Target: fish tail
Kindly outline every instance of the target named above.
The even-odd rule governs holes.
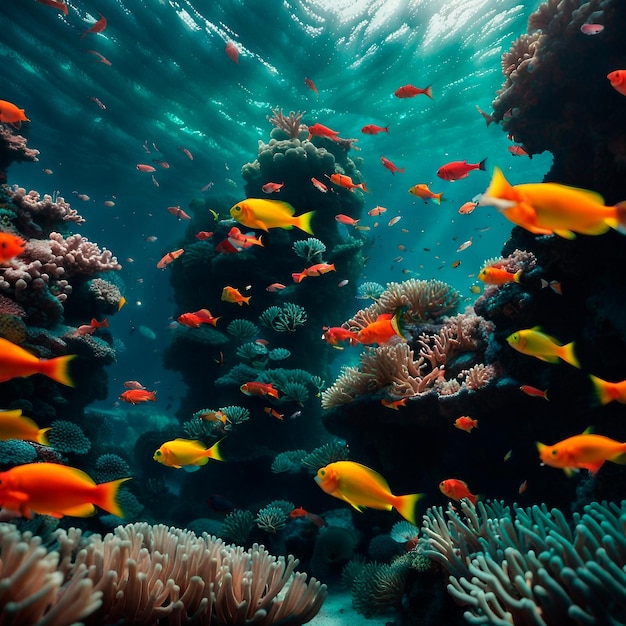
[[[402,321],[402,317],[404,313],[409,307],[405,306],[397,309],[393,316],[391,320],[391,325],[395,333],[402,338],[406,338],[404,332]]]
[[[48,446],[49,444],[47,433],[51,430],[51,427],[49,427],[45,428],[39,429],[36,440],[36,442],[42,445]]]
[[[480,161],[478,165],[478,169],[485,171],[486,169],[486,162],[487,158],[486,158],[481,161]]]
[[[574,351],[574,342],[569,342],[571,343],[565,345],[560,348],[559,353],[559,357],[563,360],[576,368],[580,369],[581,365]]]
[[[251,298],[251,296],[247,296],[249,297],[243,297],[243,302],[244,302],[248,305]],[[241,301],[240,304],[242,304]]]
[[[590,379],[594,388],[595,396],[601,405],[606,405],[615,399],[613,392],[614,384],[603,380],[593,375],[590,375]]]
[[[423,498],[425,494],[407,494],[409,495],[395,496],[393,506],[406,520],[415,525],[417,525],[416,518],[416,506],[419,500]]]
[[[305,272],[302,272],[298,273],[292,273],[292,278],[294,282],[299,283],[303,280],[306,276]]]
[[[389,133],[389,127],[387,126],[385,126],[383,130],[385,131],[383,132]]]
[[[366,186],[365,182],[362,182],[357,185],[357,187],[358,187],[364,191],[364,192],[369,193],[369,191]],[[401,170],[399,171],[404,172],[404,168]]]
[[[68,366],[69,362],[77,356],[72,354],[71,354],[40,361],[40,368],[39,372],[64,385],[72,387],[75,385],[69,375]]]
[[[513,278],[514,282],[518,283],[519,284],[522,278],[523,274],[523,270],[521,269],[514,274]]]
[[[132,478],[128,477],[96,485],[97,499],[94,503],[111,514],[124,518],[124,514],[117,499],[118,493],[121,485]]]
[[[431,87],[430,85],[426,87],[423,92],[425,95],[431,99],[433,99],[432,90],[432,85]]]
[[[440,192],[442,193],[435,194],[434,198],[433,198],[435,202],[439,205],[440,205],[443,200],[443,192]]]
[[[222,439],[217,442],[210,448],[207,451],[207,462],[209,458],[215,460],[220,461],[224,460],[222,456],[221,451],[218,446],[224,440]]]
[[[315,215],[315,211],[310,211],[295,218],[294,225],[310,235],[314,235],[311,225],[311,221],[314,215]]]
[[[616,221],[615,225],[611,224],[612,227],[617,229],[621,234],[626,234],[626,201],[622,201],[615,205],[616,211]]]

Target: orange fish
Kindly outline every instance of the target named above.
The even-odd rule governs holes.
[[[369,124],[361,128],[361,132],[365,134],[371,135],[375,135],[381,132],[389,132],[388,126],[383,127],[373,124]]]
[[[238,57],[239,59],[239,49],[232,41],[228,41],[225,47],[225,51],[229,59],[234,62],[238,64],[239,62]]]
[[[11,124],[19,129],[21,126],[21,122],[26,121],[30,121],[25,114],[24,109],[20,109],[15,105],[10,102],[4,100],[0,100],[0,122]]]
[[[320,263],[306,268],[301,272],[297,273],[292,273],[292,278],[296,283],[300,283],[304,278],[309,277],[320,276],[327,273],[331,271],[336,271],[334,264]]]
[[[502,268],[494,266],[485,266],[480,271],[477,276],[478,279],[487,284],[494,285],[503,285],[512,282],[520,283],[523,273],[521,269],[514,273],[508,271]]]
[[[616,70],[611,72],[607,75],[607,79],[609,80],[612,87],[622,95],[626,95],[626,70]]]
[[[62,0],[37,0],[38,2],[56,9],[62,12],[64,15],[68,15],[68,7],[66,3]]]
[[[459,501],[463,498],[467,498],[474,506],[476,503],[477,497],[469,491],[468,484],[463,481],[456,479],[447,479],[440,482],[439,488],[442,493],[453,500]]]
[[[624,404],[626,404],[626,379],[619,382],[612,382],[606,381],[595,376],[590,376],[597,398],[602,406],[614,401]]]
[[[380,314],[375,321],[370,323],[366,326],[357,332],[357,340],[364,345],[377,344],[383,344],[393,337],[398,336],[405,338],[400,328],[399,321],[401,314],[400,308],[395,314],[387,313]]]
[[[576,469],[583,468],[589,470],[594,476],[606,460],[619,464],[626,464],[626,442],[622,443],[604,436],[592,434],[587,430],[581,434],[567,438],[551,446],[536,442],[540,458],[543,464],[562,469],[569,475]]]
[[[323,330],[322,338],[330,345],[336,348],[340,342],[348,341],[351,346],[355,346],[359,343],[355,332],[341,327],[330,327],[324,326],[322,330]]]
[[[321,517],[317,515],[307,512],[303,507],[299,507],[292,510],[287,516],[291,519],[297,519],[302,518],[306,519],[310,521],[320,528],[326,525],[325,520]]]
[[[432,99],[432,90],[431,85],[423,89],[414,86],[410,84],[401,87],[397,89],[394,93],[395,96],[399,98],[411,98],[416,96],[420,94],[423,94]]]
[[[99,12],[100,17],[93,25],[82,33],[80,39],[84,38],[85,35],[89,33],[99,33],[103,31],[107,26],[107,19]]]
[[[384,207],[380,206],[376,206],[375,208],[369,210],[367,213],[370,216],[379,216],[388,210]]]
[[[119,399],[131,404],[135,405],[140,403],[144,403],[149,401],[156,402],[156,391],[149,391],[145,389],[130,389],[120,394]]]
[[[19,255],[23,252],[26,243],[24,239],[11,233],[4,232],[0,232],[0,262],[3,263]]]
[[[227,302],[236,303],[240,306],[243,306],[244,303],[249,305],[249,303],[251,296],[244,297],[237,289],[230,286],[225,286],[222,291],[221,300]]]
[[[163,269],[172,262],[179,257],[184,253],[184,249],[179,249],[169,252],[163,256],[157,264],[157,268]]]
[[[191,220],[191,216],[182,210],[180,206],[171,206],[167,208],[167,211],[176,217],[180,220]]]
[[[305,85],[314,92],[319,96],[319,92],[314,83],[311,79],[305,77],[304,80]]]
[[[279,391],[273,387],[272,383],[263,383],[255,381],[250,381],[240,386],[240,391],[249,396],[269,396],[278,399],[279,395]]]
[[[470,171],[477,170],[485,171],[486,158],[478,163],[472,164],[468,163],[467,160],[450,162],[440,167],[437,172],[437,176],[445,180],[454,181],[468,177]]]
[[[200,240],[205,240],[213,236],[213,232],[207,231],[199,231],[199,232],[195,234],[195,237]]]
[[[309,134],[308,138],[309,142],[313,136],[325,137],[336,142],[339,134],[338,130],[337,132],[325,126],[318,123],[316,123],[308,127]]]
[[[459,429],[470,433],[473,429],[478,427],[478,420],[472,418],[468,416],[461,416],[454,421],[454,426]]]
[[[78,469],[55,463],[42,462],[19,465],[0,473],[0,505],[9,509],[19,511],[22,516],[29,518],[35,513],[60,518],[66,515],[78,517],[86,517],[95,514],[95,505],[118,517],[123,517],[123,513],[117,501],[117,497],[120,486],[131,478],[124,478],[100,484],[96,484],[87,474]]]
[[[0,410],[0,440],[4,441],[13,439],[25,441],[32,441],[44,445],[49,445],[47,435],[48,431],[52,428],[39,428],[37,424],[29,417],[22,415],[22,409],[14,409],[12,410]]]
[[[336,185],[352,191],[357,188],[369,193],[366,187],[364,182],[356,184],[354,184],[349,176],[336,173],[329,176],[326,173],[325,175],[332,183]]]
[[[386,408],[395,410],[399,410],[399,407],[403,407],[406,406],[407,398],[403,398],[395,400],[390,400],[383,398],[380,403]]]
[[[311,181],[314,187],[319,191],[325,194],[328,190],[327,186],[312,176]]]
[[[84,335],[93,334],[94,331],[99,328],[108,328],[109,326],[107,317],[101,323],[94,318],[92,318],[89,324],[82,325],[77,328],[77,335]]]
[[[402,173],[404,173],[405,169],[406,168],[399,168],[392,162],[388,159],[383,156],[380,157],[381,162],[386,169],[387,169],[393,174],[397,172]]]
[[[371,469],[361,464],[350,461],[338,461],[329,464],[318,470],[315,480],[322,490],[330,495],[343,500],[359,511],[365,508],[371,508],[390,511],[393,507],[409,522],[416,525],[415,507],[424,494],[413,494],[398,496],[392,493],[387,482],[383,476]]]
[[[231,245],[237,248],[248,248],[254,245],[257,245],[263,247],[261,237],[256,237],[253,232],[245,233],[247,234],[242,233],[240,229],[236,227],[232,227],[228,234],[228,240]]]
[[[284,418],[284,414],[282,414],[275,410],[274,408],[270,407],[264,407],[264,412],[276,418],[276,419],[283,420]]]
[[[204,324],[209,324],[216,326],[219,317],[214,317],[209,310],[205,308],[194,312],[189,312],[181,314],[177,319],[177,322],[182,325],[191,328],[197,328]]]
[[[432,199],[438,204],[440,204],[443,198],[443,192],[439,193],[435,193],[430,190],[427,184],[421,183],[423,184],[417,184],[411,187],[408,191],[410,194],[420,198],[424,200]]]
[[[458,214],[466,215],[472,213],[478,204],[477,202],[469,201],[465,203],[458,209]]]
[[[36,374],[42,374],[66,386],[74,386],[68,371],[68,364],[76,355],[67,355],[46,359],[41,359],[6,339],[0,337],[0,382],[4,382],[17,377],[26,377]]]

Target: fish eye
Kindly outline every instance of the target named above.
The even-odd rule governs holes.
[[[556,449],[553,449],[550,454],[552,455],[550,456],[556,457],[558,453]]]
[[[324,469],[320,469],[319,472],[320,476],[325,476],[326,472]]]
[[[155,452],[155,456],[161,456],[161,454],[162,454],[160,450],[158,450]]]

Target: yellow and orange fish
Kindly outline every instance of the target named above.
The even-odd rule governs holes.
[[[538,442],[537,447],[542,463],[549,466],[562,469],[570,476],[574,470],[582,468],[589,470],[594,476],[606,461],[624,465],[626,461],[626,442],[622,443],[604,436],[590,433],[589,429],[581,434],[567,438],[551,446]]]
[[[453,500],[459,501],[463,498],[467,498],[474,506],[476,504],[477,496],[471,493],[466,482],[458,479],[447,479],[440,482],[439,488],[442,493]]]
[[[443,192],[439,193],[435,193],[430,190],[427,184],[422,183],[411,186],[408,191],[410,194],[420,198],[426,201],[432,198],[436,204],[440,204],[443,199]]]
[[[605,405],[613,401],[616,401],[623,404],[626,404],[626,379],[618,382],[610,382],[591,375],[590,378],[594,387],[595,392],[600,404]]]
[[[542,332],[539,326],[528,329],[518,330],[507,337],[507,341],[511,347],[524,354],[535,357],[541,360],[552,363],[557,363],[560,359],[580,369],[580,364],[574,350],[574,342],[563,345],[554,338]]]
[[[401,399],[391,400],[386,398],[382,398],[381,401],[382,406],[394,410],[399,410],[400,407],[406,406],[407,400],[406,397]]]
[[[24,250],[25,243],[26,243],[24,239],[11,233],[4,232],[0,232],[0,264],[10,260],[16,256],[20,255]]]
[[[364,508],[372,508],[382,510],[395,509],[408,521],[416,525],[416,514],[415,509],[418,502],[424,494],[393,495],[384,477],[375,471],[361,464],[351,461],[338,461],[329,464],[319,469],[315,477],[316,482],[324,492],[346,502],[360,512]]]
[[[235,303],[239,305],[239,306],[243,306],[244,303],[249,305],[249,302],[252,296],[243,296],[237,289],[230,286],[225,286],[222,291],[221,300],[227,302]]]
[[[500,267],[488,265],[482,268],[479,272],[477,276],[478,279],[487,284],[500,286],[512,282],[519,283],[523,273],[521,269],[514,273],[506,270]]]
[[[164,443],[155,451],[153,458],[154,460],[164,465],[178,469],[184,469],[185,471],[192,472],[207,464],[210,459],[221,461],[223,460],[218,447],[222,440],[207,448],[201,441],[179,438]]]
[[[46,359],[41,359],[6,339],[0,337],[0,383],[19,377],[26,377],[36,374],[42,374],[66,386],[74,386],[68,371],[68,364],[76,355],[67,355]]]
[[[613,206],[605,206],[602,196],[592,191],[567,186],[554,183],[532,183],[516,185],[510,185],[500,169],[496,167],[489,187],[479,200],[480,205],[494,206],[509,220],[534,234],[541,235],[555,234],[568,239],[573,239],[577,234],[598,235],[605,233],[611,228],[626,232],[626,201]]]
[[[34,513],[60,518],[64,516],[87,517],[96,513],[95,505],[118,517],[123,517],[123,512],[117,500],[120,485],[131,478],[124,478],[96,485],[89,475],[78,469],[55,463],[42,462],[19,465],[0,473],[0,506],[17,511],[24,517],[31,518]]]
[[[383,313],[378,316],[377,319],[358,331],[356,337],[358,342],[365,345],[385,343],[395,336],[399,336],[404,338],[399,322],[402,311],[400,308],[395,314],[389,313]]]
[[[258,198],[249,198],[234,205],[230,210],[230,216],[245,227],[267,231],[271,228],[292,229],[294,226],[313,236],[311,224],[315,211],[308,212],[295,217],[295,208],[288,203],[278,200]]]
[[[14,104],[4,100],[0,100],[0,122],[10,124],[19,129],[21,126],[21,122],[26,121],[31,122],[26,116],[24,110],[19,108]]]
[[[25,441],[32,441],[44,445],[49,445],[47,435],[48,431],[52,428],[39,428],[32,418],[22,415],[22,409],[14,409],[0,411],[0,440],[4,441],[13,439]]]

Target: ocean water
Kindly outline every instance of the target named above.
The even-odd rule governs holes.
[[[167,277],[154,265],[184,232],[186,224],[165,211],[169,205],[187,206],[194,197],[228,195],[243,200],[242,165],[256,158],[257,141],[269,139],[271,108],[305,111],[304,124],[320,123],[358,140],[361,173],[371,191],[365,208],[388,207],[387,217],[401,213],[403,221],[390,229],[384,215],[371,233],[372,244],[363,280],[402,281],[406,275],[441,279],[459,288],[469,303],[475,297],[469,290],[482,261],[498,255],[511,226],[490,207],[462,216],[456,210],[487,187],[493,165],[501,166],[513,183],[540,180],[550,167],[551,156],[514,157],[506,150],[510,143],[496,123],[487,128],[475,105],[487,111],[503,81],[499,57],[522,31],[535,4],[507,0],[375,2],[159,2],[72,2],[67,16],[34,0],[3,2],[0,13],[10,26],[0,42],[3,97],[25,109],[32,122],[24,126],[29,145],[40,150],[39,162],[12,166],[8,182],[44,193],[60,192],[87,219],[79,232],[113,251],[122,264],[128,305],[111,323],[128,348],[111,371],[113,382],[125,379],[138,352],[153,354],[145,380],[159,381],[174,374],[159,372],[159,352],[168,341],[168,320],[174,313]],[[449,161],[466,159],[473,164],[487,157],[487,172],[476,171],[454,183],[436,178],[437,168]],[[406,192],[415,183],[426,183],[447,200],[440,206],[425,203]],[[432,85],[433,98],[396,99],[393,92],[404,84]],[[169,170],[156,166],[154,185],[150,174],[136,171],[136,163],[166,160]],[[360,127],[370,123],[389,127],[389,134],[363,135]],[[102,13],[109,22],[104,32],[83,34]],[[240,51],[237,65],[227,57],[224,46],[232,40]],[[379,162],[382,155],[406,171],[393,175]],[[144,325],[156,332],[156,341],[130,331]],[[319,96],[305,86],[304,77],[314,80]],[[472,246],[458,253],[460,244],[471,239]],[[91,50],[104,56],[111,64],[103,64]],[[194,161],[187,159],[180,147],[189,149]],[[89,196],[88,202],[76,199],[77,193]],[[214,184],[204,195],[200,190],[210,182]],[[114,198],[115,207],[103,205]],[[89,99],[97,98],[107,109]]]

